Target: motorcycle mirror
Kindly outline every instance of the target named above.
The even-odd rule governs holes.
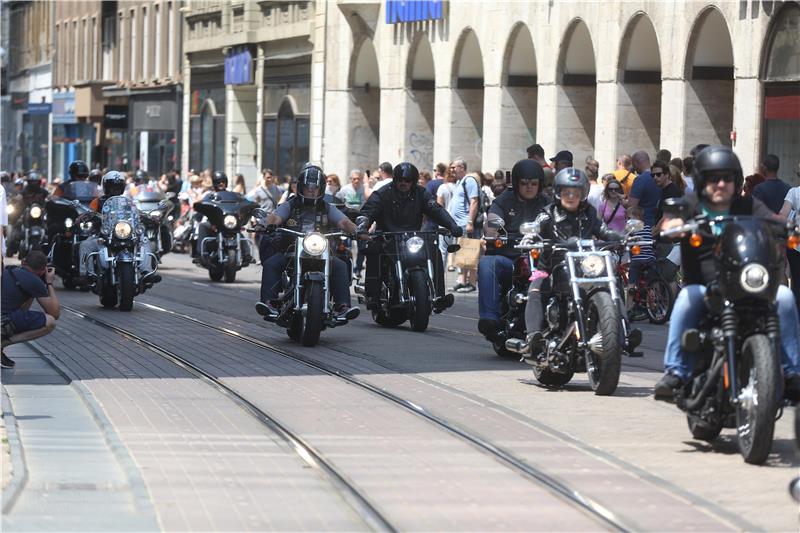
[[[529,222],[523,223],[520,227],[520,233],[525,234],[529,234],[538,235],[540,232],[540,223],[533,221],[535,222]]]
[[[505,223],[504,219],[497,217],[499,218],[490,218],[487,222],[488,227],[492,229],[501,229],[505,227]]]
[[[251,214],[252,216],[253,217],[257,219],[261,219],[267,216],[267,214],[265,210],[261,208],[257,208],[253,210]]]
[[[644,227],[644,222],[640,220],[632,219],[628,219],[625,225],[624,233],[627,235],[631,235],[637,232],[642,230]]]
[[[684,200],[680,198],[669,198],[662,201],[663,213],[672,217],[681,218],[685,220],[688,218],[688,206]]]
[[[368,221],[368,218],[367,217],[362,215],[363,216],[358,216],[355,221],[356,225],[360,226],[364,224]]]

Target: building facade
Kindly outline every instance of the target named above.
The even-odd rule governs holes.
[[[184,136],[192,140],[183,147],[183,171],[207,169],[224,170],[229,174],[242,173],[249,184],[253,184],[261,168],[269,168],[280,175],[296,173],[309,156],[313,43],[311,38],[316,12],[324,2],[292,1],[280,2],[257,0],[211,1],[190,0],[185,3],[184,76],[183,126]]]
[[[457,156],[465,157],[470,169],[509,169],[533,142],[543,145],[549,157],[562,148],[573,151],[578,166],[590,155],[600,161],[601,171],[613,169],[617,155],[643,149],[653,154],[661,147],[683,157],[697,143],[729,144],[738,153],[746,173],[753,172],[764,153],[776,153],[782,160],[782,177],[800,184],[795,172],[800,161],[800,5],[796,2],[609,1],[605,2],[458,2],[454,1],[384,2],[341,0],[335,3],[321,2],[325,45],[314,53],[324,80],[315,80],[311,109],[320,109],[320,116],[312,116],[312,159],[319,159],[328,171],[346,174],[349,168],[375,168],[378,162],[408,160],[426,169]]]
[[[53,43],[52,36],[52,4],[48,2],[28,1],[3,2],[3,9],[7,10],[8,22],[8,59],[6,71],[7,97],[3,107],[2,135],[3,153],[2,168],[17,169],[35,169],[50,176],[50,128]]]

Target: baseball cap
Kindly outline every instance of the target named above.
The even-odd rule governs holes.
[[[570,151],[562,150],[557,153],[553,158],[550,158],[550,161],[556,162],[559,161],[564,161],[573,162],[573,155]]]

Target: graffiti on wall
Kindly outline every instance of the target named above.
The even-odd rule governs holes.
[[[421,169],[430,169],[433,165],[433,135],[429,135],[413,132],[408,135],[407,143],[409,158],[411,163]]]

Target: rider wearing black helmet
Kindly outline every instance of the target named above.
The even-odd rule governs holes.
[[[510,235],[518,234],[521,223],[533,221],[545,207],[547,202],[541,192],[544,176],[543,167],[534,159],[525,159],[517,162],[511,171],[512,188],[506,190],[495,199],[489,210],[487,221],[500,219],[504,221],[504,230]],[[513,258],[520,254],[513,248],[514,242],[512,238],[502,249],[487,247],[486,254],[480,260],[478,274],[479,317],[478,328],[490,341],[497,338],[500,325],[500,299],[504,293],[503,288],[510,286],[513,267]],[[496,237],[499,231],[488,224],[485,227],[485,236]]]
[[[454,236],[458,237],[462,235],[462,231],[450,214],[446,211],[426,189],[418,185],[419,173],[414,164],[403,162],[394,167],[390,184],[373,191],[361,210],[362,220],[358,229],[365,231],[375,222],[379,231],[420,231],[424,216],[441,226],[449,229]],[[368,308],[374,308],[377,304],[380,270],[379,258],[387,253],[381,243],[374,241],[365,250],[366,262],[365,293]],[[434,305],[443,309],[453,304],[444,297],[444,272],[441,255],[437,253],[433,256],[435,273],[434,280],[437,297]]]
[[[681,348],[680,341],[683,331],[697,326],[707,311],[704,298],[707,284],[717,278],[712,251],[716,239],[704,239],[700,247],[692,247],[689,243],[689,236],[681,238],[681,265],[683,273],[684,286],[676,299],[671,316],[667,343],[664,356],[665,374],[655,386],[655,399],[669,400],[673,395],[673,390],[682,386],[691,375],[693,368],[691,353],[687,353]],[[661,229],[665,230],[682,226],[685,218],[691,218],[701,213],[711,216],[730,215],[749,215],[775,220],[774,213],[758,199],[751,197],[742,197],[740,193],[743,183],[743,172],[738,158],[730,148],[722,146],[708,146],[697,153],[693,165],[693,176],[696,195],[687,195],[682,198],[682,213],[678,214],[667,211]],[[800,401],[800,328],[797,310],[792,292],[782,284],[777,291],[776,300],[781,332],[781,360],[786,383],[784,394],[789,400]]]
[[[89,169],[87,164],[81,160],[74,160],[69,166],[68,171],[69,179],[58,185],[53,193],[53,196],[58,197],[63,197],[68,184],[74,181],[76,182],[86,180],[89,175]]]
[[[306,164],[300,172],[297,179],[297,194],[278,206],[276,210],[267,216],[265,223],[269,226],[285,226],[290,229],[307,233],[312,231],[329,232],[334,226],[348,233],[354,233],[357,227],[343,213],[323,199],[326,186],[326,177],[321,168],[312,164]],[[260,314],[277,317],[279,313],[277,299],[281,276],[285,270],[287,261],[285,252],[291,240],[274,239],[273,244],[278,250],[263,262],[261,293],[261,301],[255,305]],[[334,255],[331,259],[330,281],[336,311],[339,316],[343,316],[350,320],[358,317],[358,309],[349,307],[351,301],[349,287],[350,276],[346,263]]]
[[[539,225],[539,235],[545,240],[567,240],[572,238],[585,239],[619,240],[623,236],[608,228],[602,220],[598,218],[595,208],[587,200],[590,187],[588,178],[581,170],[568,166],[555,175],[553,187],[556,201],[548,206],[537,216],[536,221]],[[550,270],[560,259],[562,252],[555,253],[544,251],[539,259],[529,288],[525,314],[526,330],[528,334],[528,343],[532,355],[537,355],[541,347],[541,330],[543,318],[542,297],[543,283],[549,278]]]
[[[228,181],[227,175],[221,171],[215,171],[212,176],[212,190],[208,191],[200,201],[201,203],[222,193],[229,195],[235,195],[237,202],[241,196],[237,193],[227,191]],[[199,243],[205,242],[203,240],[214,232],[209,221],[203,219],[202,215],[195,214],[195,235],[192,244],[192,257],[197,257]]]
[[[103,174],[101,170],[97,169],[94,169],[89,172],[88,179],[92,182],[101,187]]]
[[[212,176],[212,187],[213,191],[223,191],[227,189],[229,180],[225,173],[220,171],[215,171]]]

